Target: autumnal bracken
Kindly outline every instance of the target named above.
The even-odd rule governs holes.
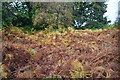
[[[120,70],[119,66],[120,62],[119,50],[120,44],[119,40],[120,36],[120,33],[118,29],[114,29],[94,30],[75,30],[71,28],[69,28],[62,33],[58,31],[52,32],[50,32],[40,31],[33,34],[26,34],[20,31],[13,30],[9,31],[3,30],[2,35],[3,33],[3,37],[2,50],[3,48],[2,57],[3,57],[1,65],[2,75],[3,78],[50,78],[55,77],[62,78],[60,77],[71,78],[113,78],[120,77]]]

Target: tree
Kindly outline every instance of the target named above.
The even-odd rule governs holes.
[[[8,26],[13,25],[19,27],[23,27],[27,25],[32,25],[32,18],[34,17],[32,17],[34,14],[34,8],[33,10],[30,4],[30,2],[3,2],[2,11],[3,26]]]
[[[37,10],[36,8],[35,19],[34,18],[33,22],[37,29],[53,28],[55,29],[62,28],[70,26],[74,25],[73,24],[73,20],[72,22],[73,18],[72,14],[73,8],[71,7],[73,7],[72,3],[65,3],[59,2],[55,2],[47,3],[49,2],[45,2],[43,3],[35,3]]]
[[[109,23],[109,20],[108,22],[106,17],[104,17],[104,13],[106,12],[106,4],[103,2],[77,2],[75,3],[74,4],[74,13],[73,11],[74,19],[75,19],[74,22],[76,24],[75,28],[78,29],[93,28],[101,28],[105,25]]]
[[[7,26],[12,25],[19,27],[23,27],[31,29],[32,28],[36,29],[37,30],[42,30],[46,28],[55,29],[61,28],[65,28],[70,27],[75,25],[76,30],[77,29],[92,28],[101,28],[105,25],[108,24],[107,18],[103,16],[106,11],[106,4],[104,4],[104,2],[69,2],[64,3],[62,2],[27,2],[4,2],[3,5],[2,12],[3,26]],[[26,26],[28,27],[25,27]]]
[[[5,2],[3,2],[2,5],[2,20],[3,26],[8,26],[12,24],[12,21],[16,19],[15,13],[14,15],[12,11],[15,9],[11,4],[13,3],[9,2],[11,3]],[[9,13],[9,14],[8,15],[8,13]]]

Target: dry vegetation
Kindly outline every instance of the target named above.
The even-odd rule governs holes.
[[[2,70],[2,75],[3,77],[12,78],[49,78],[55,77],[62,78],[60,77],[71,78],[91,78],[89,77],[98,78],[113,78],[120,77],[120,70],[119,66],[120,62],[119,50],[120,44],[119,40],[120,34],[119,30],[117,29],[94,30],[75,30],[71,28],[68,28],[70,29],[64,31],[64,33],[60,33],[59,31],[54,32],[40,31],[36,33],[33,35],[23,33],[20,29],[14,29],[10,31],[3,30],[3,52],[2,54],[3,58],[1,66]]]

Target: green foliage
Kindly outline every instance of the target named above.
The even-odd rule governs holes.
[[[32,33],[36,32],[36,31],[33,26],[29,25],[27,25],[23,27],[23,29],[24,33],[28,33],[32,34]]]
[[[2,15],[3,23],[2,21],[3,25],[3,26],[7,26],[11,25],[13,20],[16,19],[15,15],[14,17],[11,10],[13,10],[14,9],[11,4],[12,3],[4,2],[2,4]],[[8,13],[9,13],[9,14],[8,15]]]
[[[3,26],[10,26],[11,25],[19,27],[23,27],[27,25],[32,25],[32,18],[34,15],[34,9],[30,6],[30,2],[5,2],[1,3],[3,4],[2,8],[2,12]]]
[[[103,16],[106,11],[106,4],[103,2],[76,2],[75,4],[74,2],[74,7],[75,5],[73,15],[74,15],[74,19],[75,19],[77,23],[74,24],[78,25],[74,28],[78,29],[82,29],[91,28],[89,29],[94,28],[99,28],[97,29],[102,28],[104,28],[102,27],[110,22],[111,21],[107,21],[107,18]]]
[[[32,53],[36,53],[37,51],[35,49],[29,48],[29,51]]]
[[[120,29],[120,23],[116,23],[112,26],[115,28],[116,28]]]
[[[65,3],[59,2],[50,2],[52,3],[44,2],[36,2],[38,3],[30,2],[3,2],[2,11],[3,26],[11,26],[22,27],[28,32],[41,30],[45,30],[47,29],[51,31],[49,32],[53,32],[56,30],[60,30],[62,34],[64,27],[65,29],[74,25],[78,25],[73,27],[76,29],[93,29],[93,30],[97,28],[98,29],[102,28],[103,29],[109,26],[106,26],[109,22],[106,17],[103,16],[106,11],[106,4],[103,2],[76,2],[68,3],[70,2]]]

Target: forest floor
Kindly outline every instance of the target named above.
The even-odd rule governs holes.
[[[3,45],[3,51],[2,55],[3,59],[1,64],[2,72],[2,77],[13,78],[59,78],[63,77],[68,78],[91,78],[89,77],[96,78],[113,78],[120,77],[120,67],[119,69],[120,61],[119,50],[120,44],[119,40],[120,36],[120,31],[117,29],[94,30],[73,30],[72,28],[68,28],[70,29],[66,30],[62,33],[58,32],[59,31],[54,32],[40,31],[33,34],[26,34],[16,29],[14,30],[9,31],[9,32],[4,30],[2,33],[3,35],[3,42],[2,47]]]

